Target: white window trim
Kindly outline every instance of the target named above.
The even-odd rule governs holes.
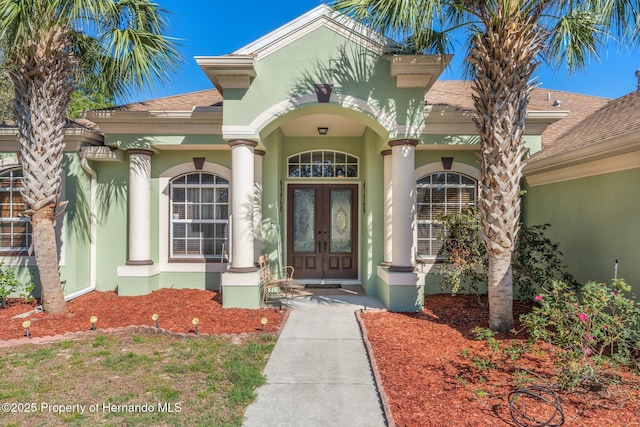
[[[188,199],[189,189],[226,189],[228,195],[230,185],[228,181],[225,183],[200,183],[196,184],[186,181],[183,183],[176,183],[175,180],[195,175],[201,176],[205,174],[212,177],[224,179],[218,175],[200,171],[187,173],[174,178],[170,182],[170,193],[174,193],[176,189],[183,189],[185,200],[179,204],[185,208],[185,217],[189,203]],[[198,259],[209,262],[217,259],[223,254],[209,255],[202,253],[197,255],[191,254],[176,254],[174,248],[175,240],[178,239],[175,234],[170,232],[170,254],[173,261],[180,260]],[[174,231],[177,224],[198,224],[201,226],[209,224],[214,226],[224,224],[229,228],[229,219],[223,220],[217,219],[191,218],[175,219],[170,217],[170,230]],[[230,199],[225,203],[219,203],[215,199],[210,205],[215,208],[221,205],[227,205],[227,212],[230,212]],[[172,208],[176,206],[176,202],[172,200],[173,194],[170,194],[170,205]],[[202,244],[204,236],[200,236],[197,240]],[[185,236],[185,245],[187,245],[189,239]],[[197,204],[202,205],[204,201],[200,200]],[[229,236],[227,240],[226,246],[228,247]],[[219,238],[214,239],[219,241]]]
[[[478,182],[480,179],[480,170],[477,168],[467,164],[454,161],[450,169],[446,171],[443,167],[441,162],[430,163],[422,166],[415,169],[414,178],[414,189],[417,195],[417,181],[425,176],[437,173],[455,173],[465,175],[472,178]],[[422,272],[429,272],[435,263],[437,258],[435,256],[425,257],[417,257],[418,222],[417,213],[417,209],[414,210],[414,225],[415,223],[412,247],[413,264],[431,264],[428,270]],[[476,188],[476,201],[478,196],[478,191]]]
[[[226,271],[226,263],[212,261],[206,262],[194,262],[183,261],[175,262],[169,262],[170,256],[170,181],[175,178],[181,175],[198,172],[215,174],[229,181],[230,185],[229,196],[229,200],[231,200],[231,170],[221,165],[209,162],[204,163],[202,170],[196,170],[192,162],[188,162],[170,168],[162,172],[159,176],[159,225],[158,234],[159,256],[159,268],[160,272],[219,272]],[[231,253],[230,248],[226,248],[226,253]],[[229,241],[231,245],[231,232]],[[232,213],[230,211],[230,223]]]

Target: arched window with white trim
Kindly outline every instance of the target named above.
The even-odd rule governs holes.
[[[31,228],[29,218],[19,215],[27,209],[24,199],[21,194],[21,190],[23,186],[23,174],[21,168],[14,168],[0,172],[0,252],[21,254],[27,252],[31,244]]]
[[[170,181],[170,207],[171,211],[170,232],[170,257],[175,258],[218,258],[222,256],[223,246],[228,249],[229,245],[229,181],[221,176],[204,172],[193,172],[176,177]]]
[[[359,175],[359,161],[357,157],[340,151],[320,150],[314,150],[296,154],[288,157],[288,178],[357,178]]]
[[[424,176],[417,181],[417,258],[436,258],[442,245],[440,238],[444,230],[438,219],[442,216],[462,212],[475,204],[477,191],[477,181],[470,177],[463,174],[452,172],[438,172]]]

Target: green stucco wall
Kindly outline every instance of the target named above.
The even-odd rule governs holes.
[[[417,150],[416,152],[415,159],[416,169],[422,166],[434,163],[441,164],[441,157],[454,157],[454,162],[466,164],[473,167],[479,169],[477,154],[477,151],[473,150],[447,150],[445,145],[442,150],[434,151],[436,150]]]
[[[90,162],[97,174],[98,180],[97,198],[99,207],[97,217],[98,234],[97,239],[97,289],[102,291],[113,290],[118,286],[116,271],[117,266],[124,265],[127,259],[127,240],[128,234],[127,223],[128,201],[128,177],[129,173],[128,162]]]
[[[65,183],[65,199],[68,205],[63,216],[64,226],[64,265],[60,266],[61,279],[63,283],[64,290],[67,295],[90,286],[90,178],[81,167],[78,155],[74,153],[66,153],[63,160],[63,167],[67,173]]]
[[[384,114],[399,124],[418,124],[424,122],[424,109],[423,90],[419,88],[397,88],[395,78],[390,75],[390,63],[387,59],[367,50],[345,37],[325,27],[320,27],[259,60],[255,66],[256,75],[248,89],[225,89],[223,120],[225,126],[249,125],[259,116],[273,106],[283,101],[309,94],[315,94],[314,84],[333,84],[333,93],[346,95],[365,101],[380,114],[364,112],[371,124],[375,124],[379,119],[376,115]],[[314,105],[313,108],[327,108],[322,106]]]
[[[614,276],[614,261],[619,260],[618,277],[624,278],[634,289],[635,293],[640,293],[640,226],[636,213],[640,212],[640,194],[637,186],[640,181],[640,168],[544,185],[528,188],[524,200],[524,219],[527,224],[552,224],[546,235],[554,241],[559,242],[569,271],[581,283],[592,280],[608,283]]]
[[[220,272],[176,272],[162,271],[158,274],[147,277],[118,277],[118,268],[126,265],[128,257],[128,193],[129,165],[127,155],[124,162],[90,162],[98,175],[98,203],[100,207],[98,217],[98,243],[97,290],[117,290],[122,294],[134,295],[165,287],[178,288],[219,289],[220,281]],[[198,151],[169,151],[157,151],[151,158],[151,207],[150,211],[151,257],[156,265],[160,260],[160,246],[170,244],[160,240],[160,216],[170,214],[167,212],[160,212],[159,176],[168,169],[183,164],[193,165],[193,157],[205,157],[206,161],[230,168],[231,163],[230,150]],[[135,135],[126,136],[121,135],[112,137],[128,147],[132,140],[138,139]],[[171,137],[157,136],[153,138],[162,142],[173,139]],[[191,166],[191,170],[195,172],[195,167]]]

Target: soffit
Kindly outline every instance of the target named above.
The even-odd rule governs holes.
[[[365,124],[350,118],[342,116],[329,114],[311,114],[288,121],[280,127],[286,137],[319,137],[318,128],[323,127],[328,128],[327,137],[339,136],[342,137],[358,137],[362,136],[365,130]]]

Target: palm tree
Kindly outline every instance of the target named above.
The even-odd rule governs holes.
[[[474,120],[481,142],[481,177],[479,185],[479,210],[482,216],[482,235],[489,257],[488,286],[491,330],[508,331],[514,327],[511,258],[519,228],[520,208],[520,183],[525,165],[523,135],[533,75],[541,59],[557,64],[564,61],[570,70],[582,67],[589,56],[597,57],[599,48],[613,32],[623,38],[637,20],[638,4],[627,0],[574,1],[552,0],[336,0],[334,8],[356,18],[375,30],[404,38],[404,45],[416,52],[443,54],[451,47],[455,34],[463,34],[468,50],[466,59],[469,71],[474,78],[472,85],[475,110]]]
[[[139,88],[148,87],[156,81],[165,81],[180,59],[174,43],[163,34],[165,27],[164,10],[150,0],[0,0],[0,38],[2,45],[4,68],[14,86],[16,123],[21,151],[24,182],[23,196],[27,205],[26,213],[31,219],[33,244],[42,290],[42,302],[45,310],[54,313],[65,312],[66,306],[58,269],[58,256],[54,227],[60,194],[64,128],[67,122],[66,111],[72,94],[80,84],[95,88],[98,92],[110,95],[129,95]]]

